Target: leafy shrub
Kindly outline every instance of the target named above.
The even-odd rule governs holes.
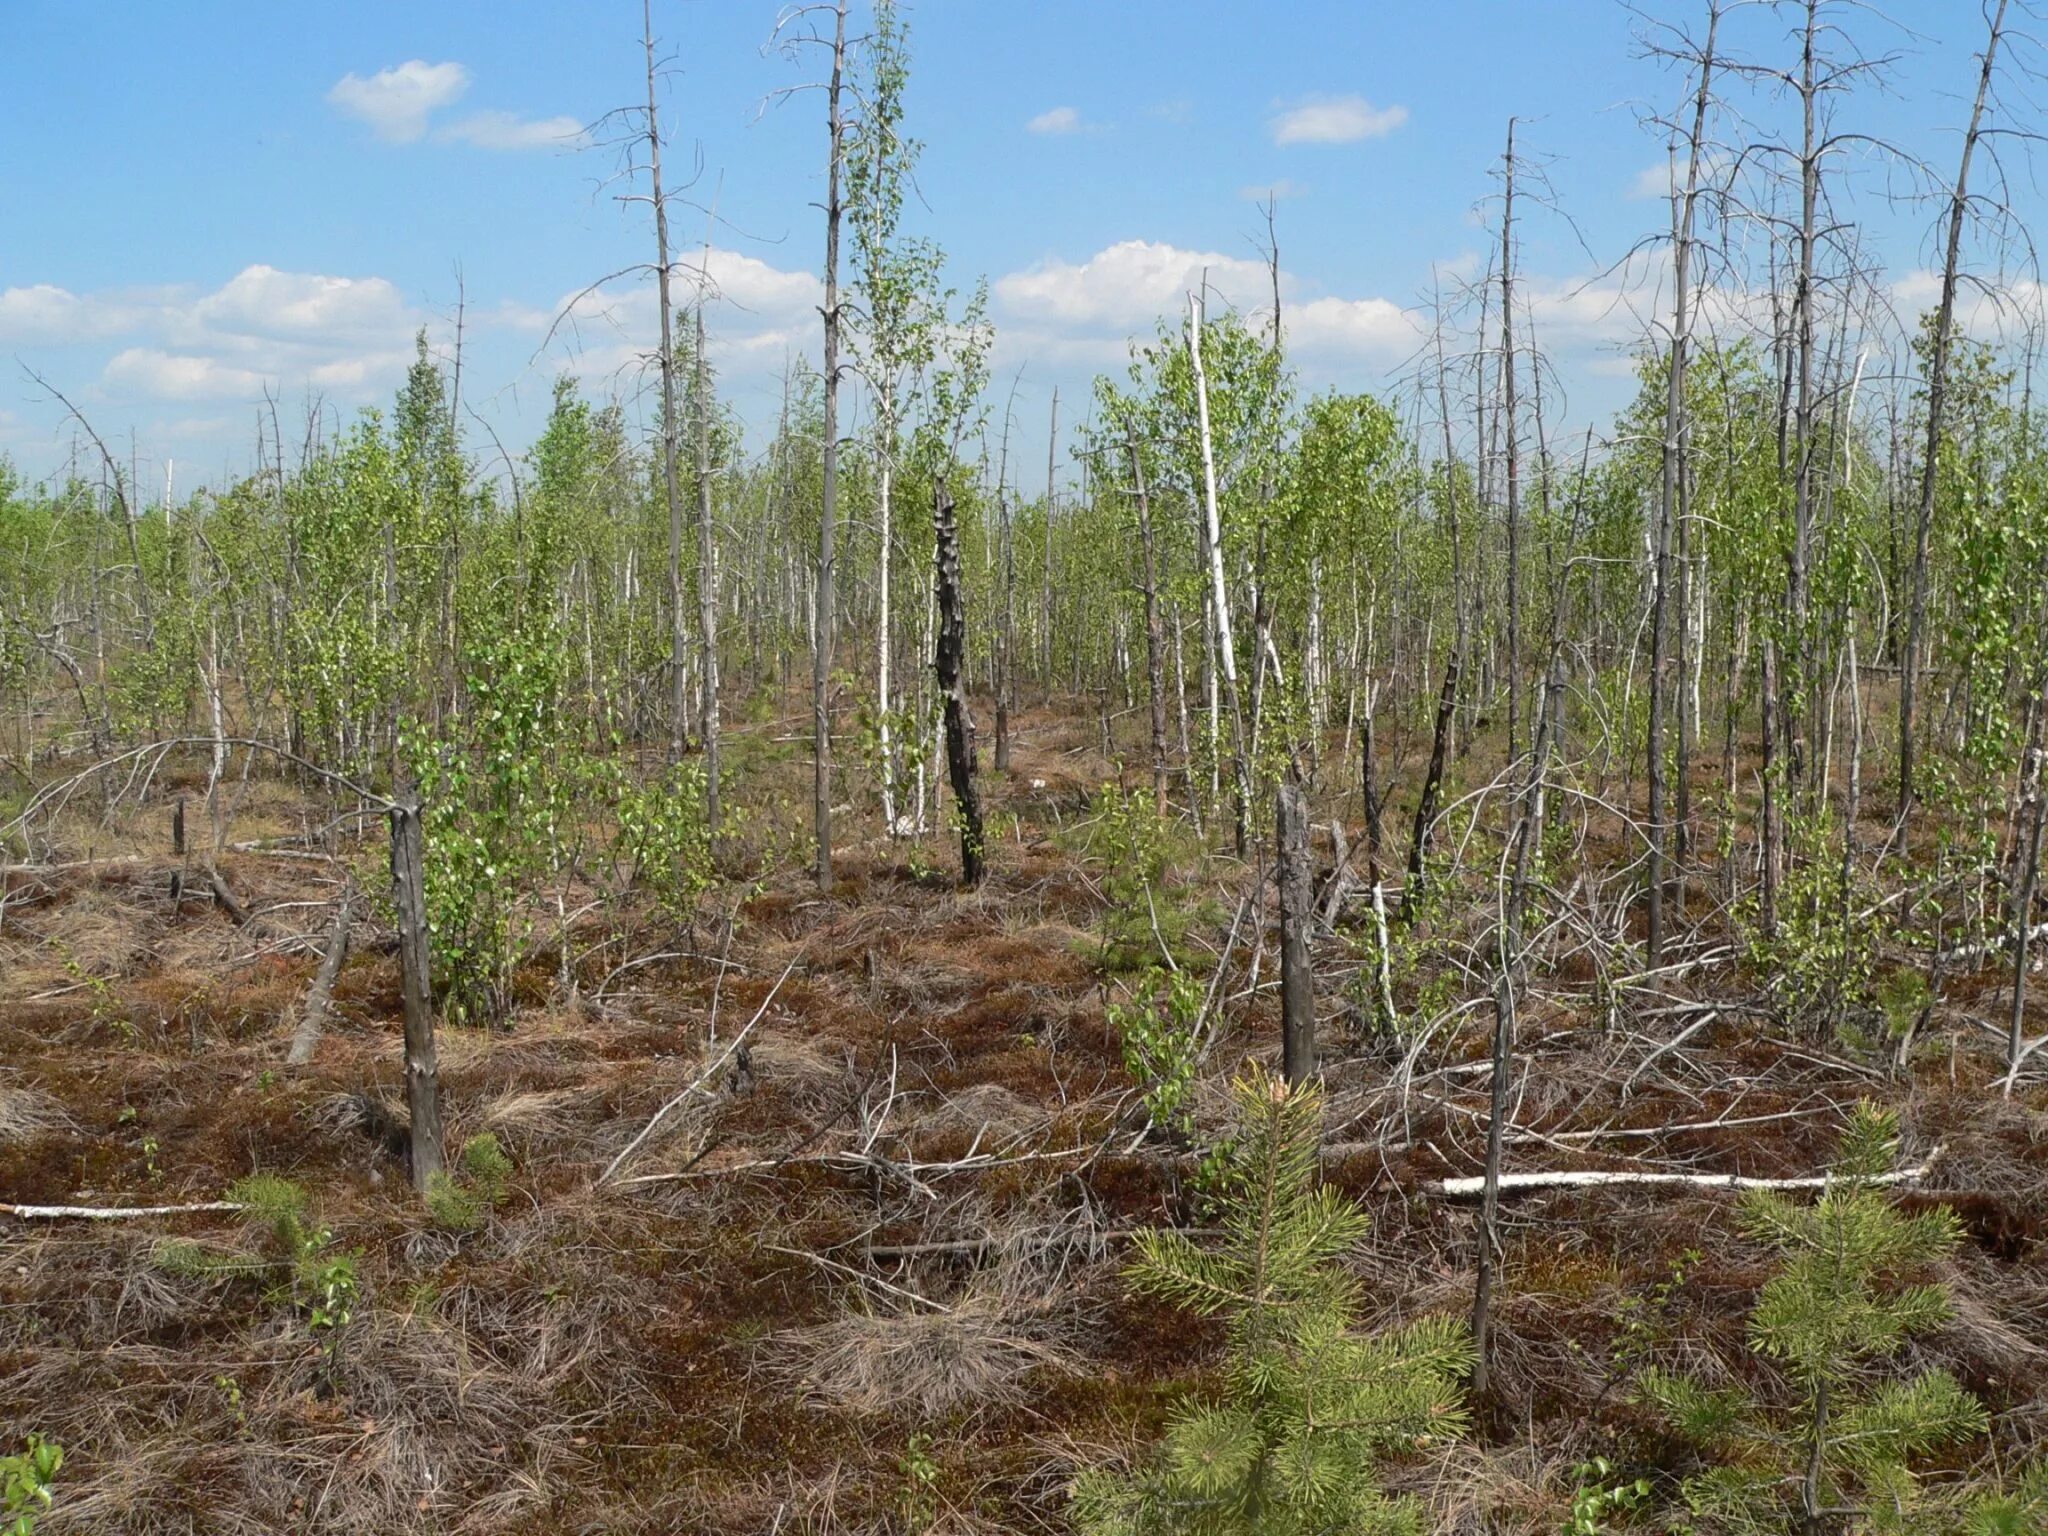
[[[7,1522],[0,1530],[0,1536],[33,1536],[39,1516],[50,1508],[54,1498],[52,1486],[65,1457],[60,1443],[30,1432],[23,1452],[0,1457],[0,1520]]]
[[[1189,970],[1167,971],[1156,967],[1146,972],[1133,987],[1128,1001],[1110,1003],[1106,1010],[1108,1022],[1120,1041],[1124,1065],[1140,1089],[1153,1126],[1169,1134],[1184,1134],[1192,1129],[1192,1096],[1201,1048],[1199,1026],[1205,998],[1203,985]]]

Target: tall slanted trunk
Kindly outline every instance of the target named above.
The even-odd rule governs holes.
[[[1902,660],[1898,742],[1899,776],[1898,817],[1902,827],[1911,812],[1915,793],[1915,719],[1922,635],[1927,605],[1929,544],[1937,485],[1938,462],[1962,235],[1968,204],[1968,177],[1981,126],[2008,3],[1999,0],[1982,58],[1979,83],[1950,204],[1941,292],[1936,314],[1929,361],[1927,417],[1914,536],[1914,559],[1906,642]]]
[[[1520,616],[1519,590],[1520,550],[1519,462],[1517,434],[1517,388],[1514,342],[1512,286],[1512,234],[1514,195],[1514,119],[1509,120],[1504,161],[1504,201],[1501,255],[1501,369],[1506,510],[1506,592],[1507,650],[1505,668],[1507,695],[1507,751],[1511,761],[1517,753],[1519,740]]]
[[[1162,624],[1159,608],[1156,557],[1149,495],[1141,454],[1135,441],[1129,445],[1137,504],[1142,552],[1143,599],[1146,634],[1151,731],[1152,770],[1156,813],[1164,814],[1167,800],[1167,733]]]
[[[717,563],[710,454],[710,393],[705,348],[704,303],[700,294],[695,317],[695,438],[698,554],[697,593],[701,674],[700,729],[704,750],[706,831],[713,839],[719,834],[721,817]]]
[[[1217,661],[1226,688],[1233,721],[1233,767],[1236,802],[1236,839],[1240,855],[1246,843],[1250,787],[1231,616],[1226,583],[1213,444],[1201,344],[1206,315],[1201,295],[1190,293],[1189,345],[1196,399],[1203,480],[1203,507],[1209,586]]]
[[[1305,797],[1299,783],[1285,782],[1277,789],[1275,815],[1281,935],[1283,1042],[1283,1069],[1286,1082],[1297,1086],[1315,1075],[1316,1067],[1314,992],[1310,937],[1314,917],[1308,839],[1308,821]]]

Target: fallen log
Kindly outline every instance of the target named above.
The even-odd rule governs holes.
[[[203,1213],[240,1212],[248,1208],[241,1202],[221,1200],[183,1205],[168,1205],[133,1207],[104,1207],[0,1203],[0,1213],[23,1219],[78,1219],[99,1221]]]
[[[1503,1173],[1497,1179],[1500,1194],[1514,1194],[1553,1189],[1628,1186],[1672,1186],[1703,1189],[1752,1190],[1825,1189],[1834,1179],[1829,1175],[1778,1178],[1649,1171],[1552,1170],[1522,1173]],[[1486,1181],[1483,1174],[1442,1179],[1424,1186],[1426,1194],[1448,1199],[1467,1199],[1482,1195]],[[1940,1153],[1939,1147],[1921,1165],[1868,1178],[1862,1182],[1881,1185],[1909,1183],[1927,1175]]]
[[[332,996],[338,976],[346,957],[353,920],[354,886],[350,883],[344,887],[334,922],[330,930],[320,964],[311,986],[287,1056],[288,1066],[303,1066],[311,1062],[324,1029],[332,1015]]]

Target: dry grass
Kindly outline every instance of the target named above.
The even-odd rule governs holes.
[[[73,1122],[58,1099],[44,1091],[0,1083],[0,1144],[28,1142],[43,1136],[72,1129]]]
[[[812,1398],[862,1414],[909,1414],[918,1419],[941,1419],[963,1408],[986,1410],[1022,1402],[1028,1377],[1040,1369],[1072,1371],[1078,1363],[1071,1351],[1051,1341],[1043,1311],[1022,1307],[999,1291],[978,1291],[938,1310],[912,1305],[862,1307],[828,1323],[794,1332],[785,1339],[791,1385]]]
[[[162,796],[103,825],[80,806],[60,830],[60,850],[146,857],[12,884],[0,952],[13,992],[0,1014],[0,1191],[15,1199],[203,1200],[257,1168],[299,1180],[364,1283],[354,1317],[324,1356],[299,1304],[260,1279],[174,1274],[159,1261],[165,1237],[253,1245],[222,1217],[100,1226],[0,1224],[0,1425],[56,1435],[68,1457],[48,1533],[617,1531],[665,1535],[895,1531],[907,1439],[930,1434],[942,1531],[1059,1532],[1073,1466],[1144,1448],[1181,1389],[1202,1385],[1219,1332],[1128,1297],[1117,1273],[1130,1227],[1210,1220],[1185,1160],[1155,1148],[911,1178],[905,1163],[1093,1143],[1132,1093],[1102,1014],[1094,961],[1100,890],[1057,837],[1111,770],[1089,716],[1020,721],[1016,769],[991,794],[1028,824],[997,846],[989,888],[966,898],[912,875],[905,847],[850,833],[838,889],[821,898],[800,870],[772,871],[744,905],[725,969],[686,953],[633,969],[592,1000],[615,964],[674,950],[718,951],[729,896],[690,935],[629,909],[574,935],[582,997],[559,993],[553,954],[537,957],[507,1029],[440,1032],[450,1134],[496,1133],[517,1163],[508,1198],[479,1232],[438,1231],[416,1206],[387,1134],[403,1124],[396,966],[370,917],[337,991],[342,1015],[306,1072],[281,1071],[281,1050],[314,961],[291,937],[318,931],[335,873],[321,860],[229,861],[237,892],[275,914],[255,936],[197,900],[171,908]],[[2048,1441],[2048,1115],[2034,1089],[2001,1101],[1991,1060],[1965,1036],[1910,1088],[1786,1041],[1739,1013],[1621,1087],[1679,1022],[1595,1014],[1583,1003],[1599,958],[1574,951],[1567,976],[1535,967],[1509,1165],[1812,1171],[1831,1150],[1840,1105],[1872,1092],[1903,1107],[1917,1147],[1944,1144],[1934,1183],[1972,1235],[1955,1266],[1956,1320],[1923,1348],[1993,1402],[2009,1450]],[[1621,1321],[1690,1247],[1708,1254],[1653,1320],[1654,1358],[1734,1382],[1755,1372],[1741,1326],[1766,1269],[1733,1235],[1727,1200],[1600,1193],[1518,1199],[1507,1208],[1497,1385],[1486,1434],[1396,1468],[1440,1532],[1555,1531],[1582,1454],[1666,1455],[1630,1413]],[[1405,1070],[1401,1053],[1347,1056],[1330,1031],[1331,1136],[1370,1148],[1331,1163],[1331,1175],[1373,1212],[1372,1236],[1353,1257],[1371,1326],[1468,1305],[1475,1248],[1470,1210],[1414,1198],[1421,1179],[1478,1166],[1487,1100],[1484,1012],[1445,1024]],[[1241,934],[1223,1029],[1196,1093],[1201,1138],[1224,1128],[1229,1071],[1276,1046],[1270,945],[1254,993]],[[594,1174],[706,1067],[713,996],[728,1041],[792,958],[799,964],[737,1063],[670,1115],[628,1172],[690,1170],[690,1178],[594,1191]],[[292,831],[323,818],[287,786],[253,782],[234,835]],[[1428,966],[1484,965],[1485,922],[1453,915],[1431,933]],[[1223,859],[1187,878],[1230,919],[1248,873]],[[1750,984],[1737,972],[1698,977],[1698,995],[1727,1003]],[[1670,1135],[1670,1126],[1785,1111],[1786,1120]],[[1357,957],[1328,941],[1330,1010]]]

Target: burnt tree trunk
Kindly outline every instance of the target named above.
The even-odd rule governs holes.
[[[934,509],[939,626],[935,651],[935,671],[944,702],[944,725],[949,779],[958,805],[962,845],[962,883],[970,887],[979,884],[985,870],[982,822],[976,780],[978,769],[975,730],[965,693],[965,600],[953,496],[944,480],[935,486]]]
[[[1422,891],[1428,842],[1436,816],[1446,758],[1449,731],[1456,703],[1460,669],[1458,660],[1454,655],[1447,667],[1439,699],[1431,758],[1416,810],[1401,908],[1403,921],[1413,920]]]
[[[444,1138],[438,1090],[438,1067],[433,1015],[427,922],[425,912],[423,831],[417,797],[408,794],[392,804],[390,812],[391,863],[394,903],[397,911],[403,1004],[405,1079],[409,1124],[409,1158],[412,1183],[422,1193],[444,1166]]]
[[[1283,783],[1276,794],[1276,827],[1280,908],[1283,1023],[1283,1072],[1289,1085],[1301,1085],[1316,1074],[1314,995],[1310,943],[1313,907],[1305,797],[1299,784]]]

